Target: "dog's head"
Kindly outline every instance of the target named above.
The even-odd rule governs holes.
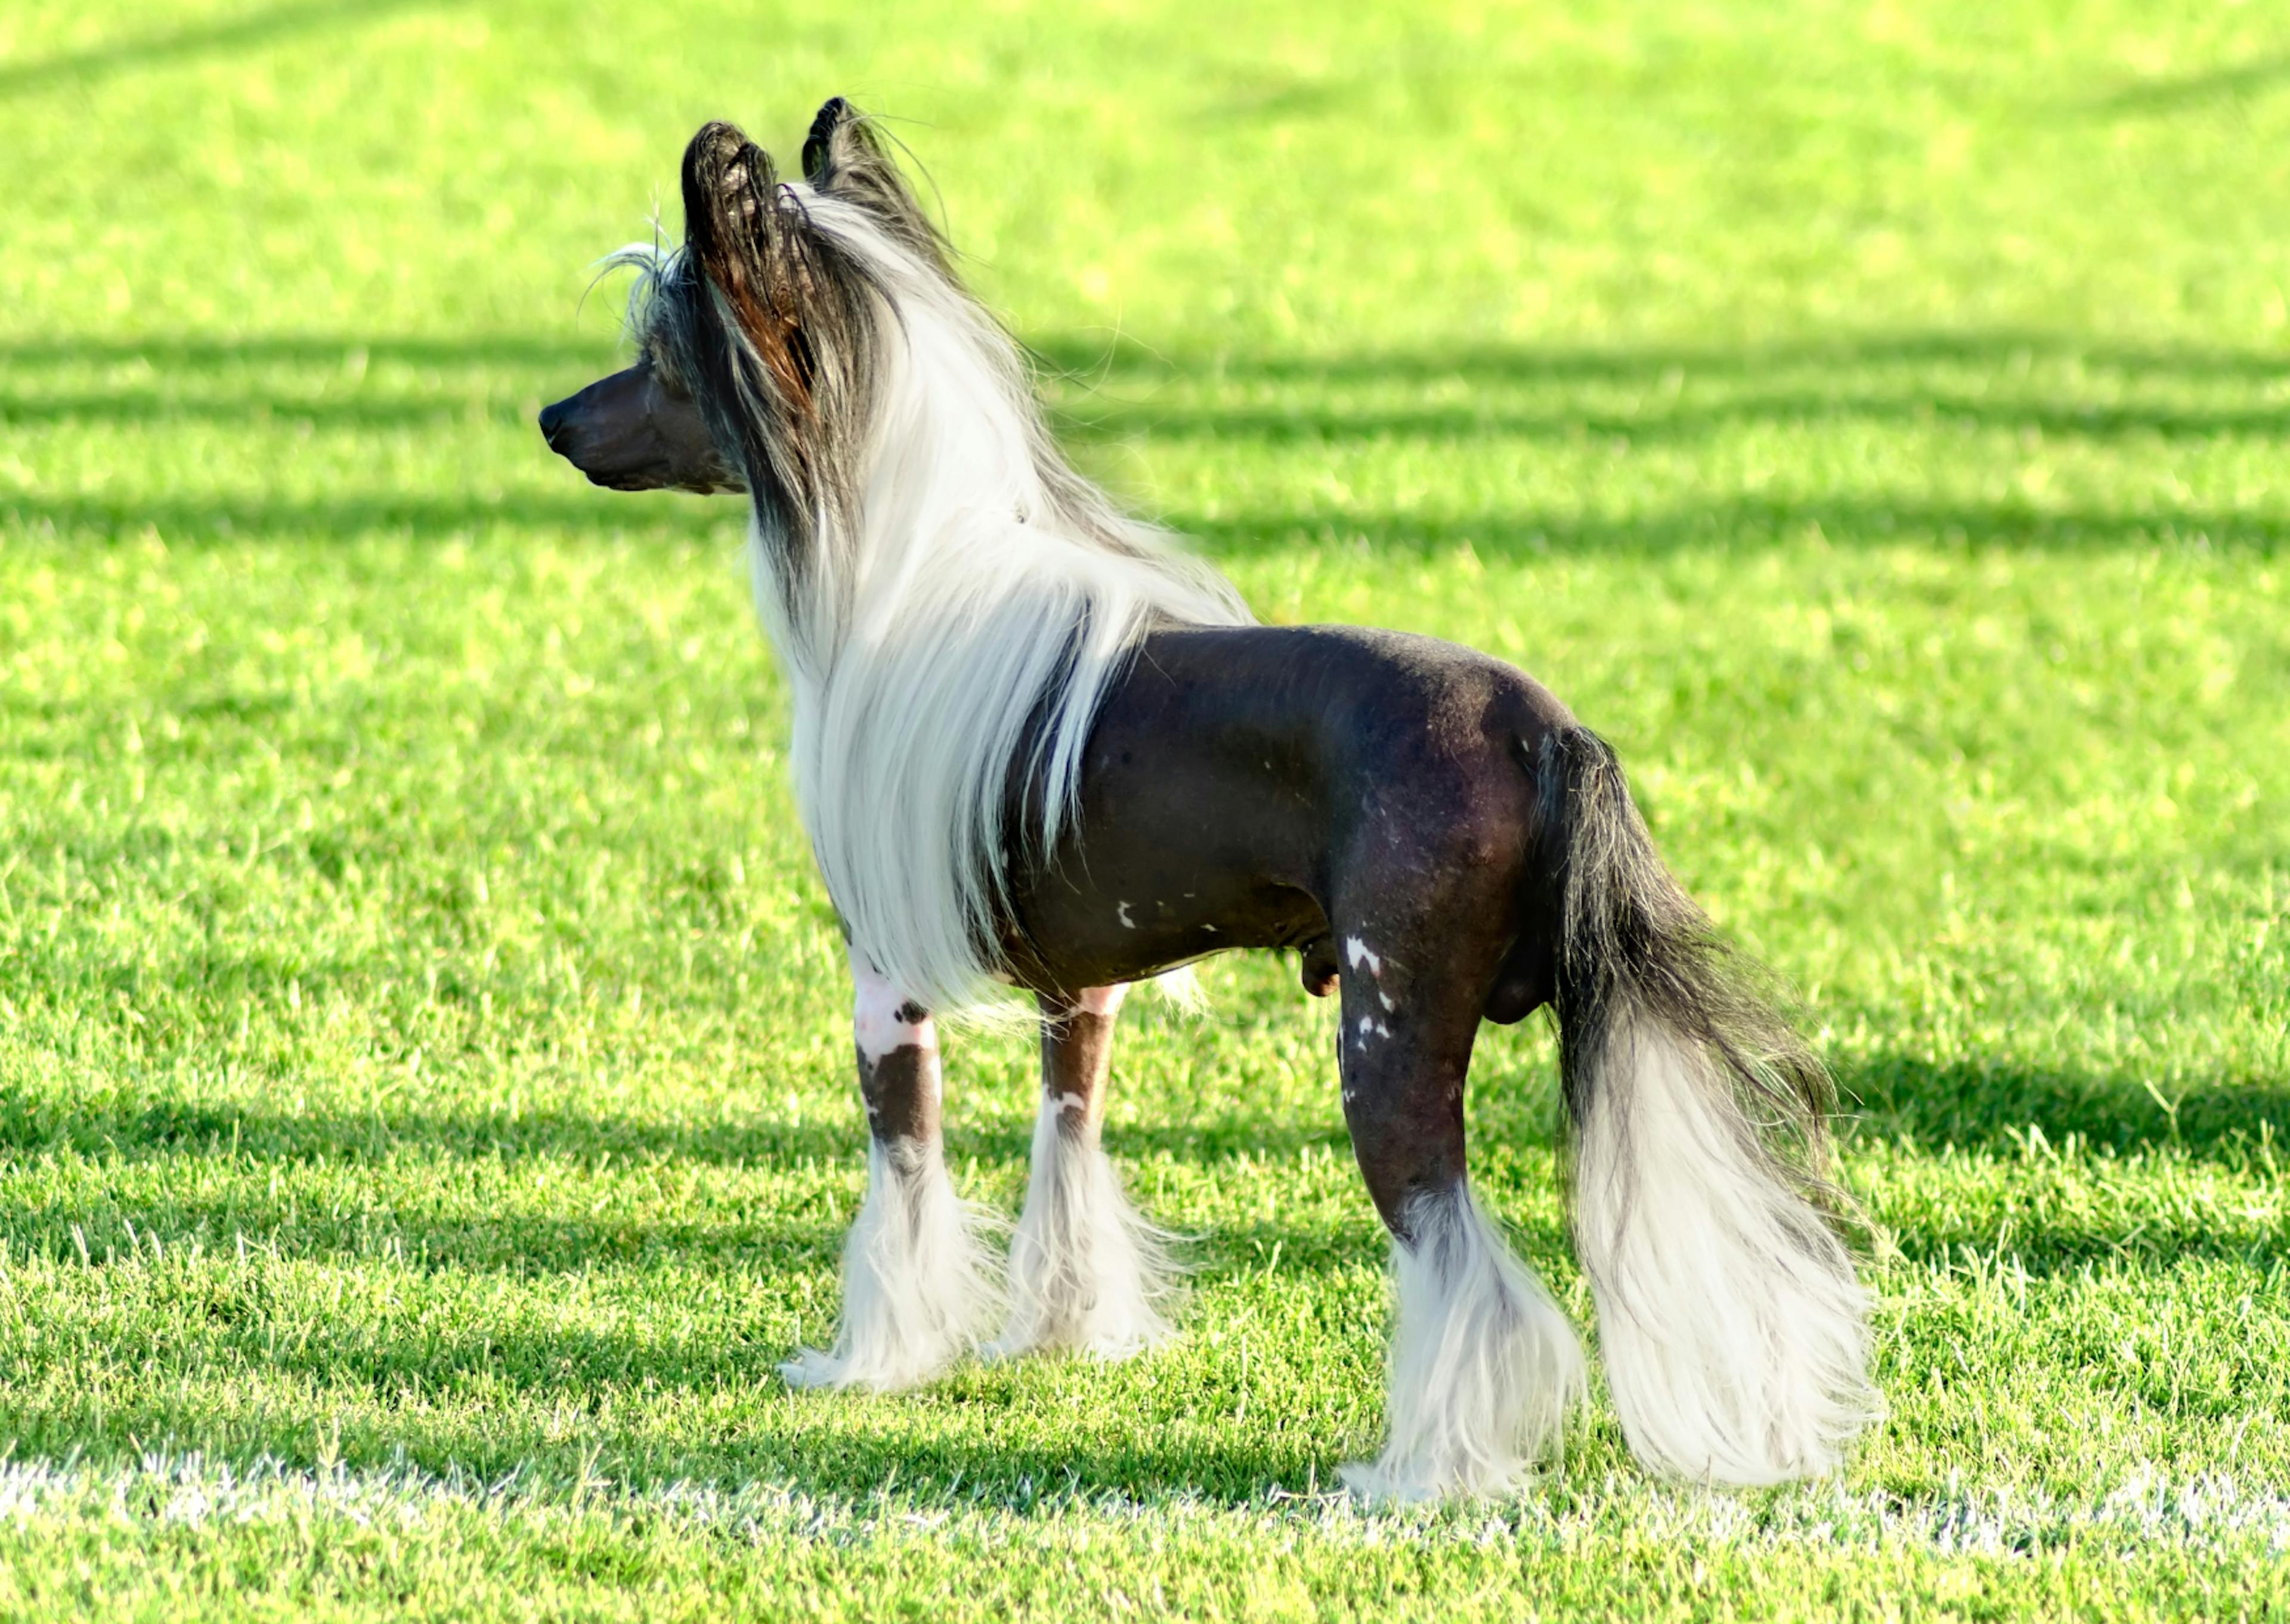
[[[807,531],[821,512],[850,500],[856,446],[869,425],[876,332],[896,302],[900,277],[950,278],[945,247],[864,116],[840,97],[821,108],[802,151],[803,180],[781,182],[770,156],[731,124],[709,123],[688,144],[681,171],[686,238],[679,250],[632,249],[615,258],[640,273],[630,306],[637,363],[543,410],[539,423],[548,445],[597,484],[621,490],[749,491],[784,534]]]

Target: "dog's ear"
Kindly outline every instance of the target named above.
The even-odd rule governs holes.
[[[753,308],[768,308],[782,290],[773,285],[775,256],[770,245],[778,228],[779,187],[772,159],[733,125],[718,120],[703,126],[691,140],[683,161],[682,180],[688,253],[708,278],[747,320]]]
[[[867,209],[903,244],[943,268],[947,263],[946,244],[895,165],[870,117],[839,95],[825,103],[815,116],[802,153],[804,177],[817,191],[856,203]]]
[[[798,333],[805,297],[813,284],[811,247],[801,213],[781,188],[772,159],[733,124],[718,121],[703,126],[686,148],[682,172],[687,253],[709,283],[722,294],[763,363],[792,401],[808,397],[811,368]]]

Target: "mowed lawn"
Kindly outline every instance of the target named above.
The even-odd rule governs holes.
[[[2290,21],[2269,4],[1610,4],[804,6],[292,0],[175,6],[11,0],[0,27],[0,1614],[38,1618],[764,1618],[2285,1617],[2290,1604]],[[1331,1487],[1381,1430],[1385,1251],[1341,1132],[1328,1015],[1269,957],[1216,962],[1201,1020],[1141,1000],[1125,1022],[1109,1140],[1145,1208],[1192,1238],[1183,1339],[1135,1364],[969,1365],[911,1396],[791,1394],[774,1364],[833,1327],[838,1241],[862,1186],[842,953],[788,792],[785,693],[747,607],[736,503],[593,492],[540,445],[533,412],[614,364],[616,286],[582,296],[597,256],[678,216],[676,163],[698,123],[728,114],[785,152],[833,92],[894,115],[983,291],[1044,357],[1063,427],[1088,467],[1202,542],[1269,620],[1369,621],[1457,637],[1522,663],[1617,744],[1670,860],[1720,920],[1797,986],[1848,1100],[1842,1169],[1887,1236],[1870,1268],[1888,1415],[1838,1482],[1730,1496],[1650,1481],[1598,1399],[1547,1482],[1514,1501],[1369,1515]],[[1541,1020],[1485,1034],[1469,1102],[1479,1187],[1587,1332],[1590,1300],[1565,1242],[1552,1043]],[[1034,1094],[1029,1044],[1008,1035],[955,1040],[950,1151],[967,1191],[1014,1212]]]

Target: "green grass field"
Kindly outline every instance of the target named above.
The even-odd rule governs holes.
[[[237,0],[211,6],[11,0],[0,34],[0,1614],[69,1618],[1365,1617],[2284,1618],[2290,1604],[2290,24],[2274,5],[2140,0],[1331,7],[587,5],[541,0]],[[698,123],[727,114],[785,148],[830,92],[897,115],[986,293],[1051,364],[1061,417],[1087,466],[1204,543],[1268,619],[1373,621],[1463,639],[1525,665],[1617,743],[1671,861],[1721,920],[1800,988],[1851,1105],[1842,1167],[1891,1238],[1872,1270],[1889,1414],[1840,1482],[1728,1497],[1650,1482],[1597,1404],[1546,1484],[1514,1502],[1369,1516],[1329,1486],[1380,1432],[1385,1253],[1341,1131],[1327,1012],[1269,959],[1217,962],[1197,1022],[1145,1001],[1126,1021],[1109,1141],[1147,1209],[1195,1238],[1184,1338],[1142,1363],[974,1366],[896,1399],[791,1395],[773,1364],[834,1322],[837,1245],[862,1181],[842,955],[788,795],[783,691],[747,608],[735,504],[593,492],[541,448],[532,414],[613,363],[616,289],[581,300],[592,260],[638,235]],[[1485,1036],[1470,1105],[1479,1185],[1581,1324],[1589,1298],[1564,1240],[1552,1043],[1540,1023]],[[991,1036],[950,1054],[952,1154],[967,1190],[1013,1212],[1033,1100],[1029,1044]]]

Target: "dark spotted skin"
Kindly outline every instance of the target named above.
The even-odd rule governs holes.
[[[860,1086],[872,1135],[894,1153],[904,1146],[933,1147],[941,1140],[942,1103],[938,1077],[940,1060],[937,1047],[909,1043],[870,1061],[863,1047],[856,1047]],[[914,1022],[923,1018],[918,1007],[909,1004],[901,1014]]]
[[[1059,1105],[1058,1129],[1065,1139],[1082,1148],[1094,1146],[1101,1139],[1112,1052],[1112,1040],[1122,989],[1117,987],[1092,989],[1084,995],[1084,1006],[1069,1007],[1058,998],[1040,997],[1043,1082],[1046,1098]]]
[[[1075,833],[1053,860],[1015,888],[1002,943],[1012,976],[1060,1008],[1089,988],[1130,981],[1227,948],[1297,948],[1307,990],[1342,992],[1341,1067],[1344,1110],[1363,1172],[1382,1218],[1404,1236],[1408,1199],[1463,1176],[1462,1084],[1480,1020],[1517,1020],[1551,998],[1557,900],[1530,878],[1539,813],[1531,763],[1543,737],[1573,719],[1548,692],[1503,663],[1429,638],[1341,628],[1245,628],[1156,632],[1105,704],[1089,742]]]

